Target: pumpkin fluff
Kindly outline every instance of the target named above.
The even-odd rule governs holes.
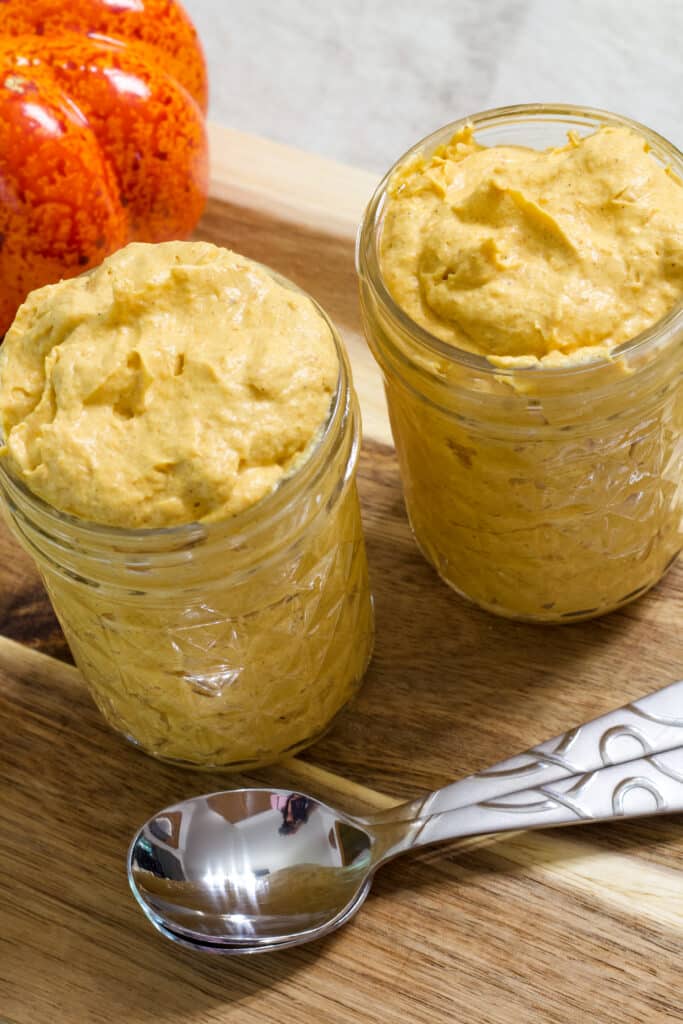
[[[139,0],[112,5],[104,0],[30,0],[6,0],[0,6],[0,275],[0,335],[4,333],[28,291],[64,277],[75,276],[131,240],[158,241],[188,237],[202,212],[207,188],[208,161],[204,117],[206,105],[206,76],[203,55],[192,25],[178,4],[169,0]]]
[[[650,156],[647,141],[625,127],[604,127],[583,139],[572,133],[566,146],[541,152],[520,146],[481,146],[468,125],[429,157],[420,156],[399,169],[392,179],[381,243],[382,273],[392,295],[413,320],[450,345],[485,356],[498,366],[565,365],[603,357],[659,320],[683,298],[683,189],[679,180]]]
[[[165,527],[201,520],[218,520],[242,511],[262,498],[295,467],[323,427],[338,381],[338,362],[331,330],[310,299],[277,283],[263,268],[247,259],[204,242],[171,242],[155,245],[131,243],[88,274],[34,291],[22,306],[0,352],[0,413],[9,464],[32,491],[56,508],[90,521],[121,527]]]

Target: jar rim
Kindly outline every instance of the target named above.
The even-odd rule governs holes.
[[[380,181],[365,210],[357,233],[355,257],[357,273],[361,281],[366,280],[384,309],[399,327],[431,354],[475,371],[501,378],[543,374],[554,379],[570,378],[612,365],[622,358],[641,353],[677,327],[683,328],[683,297],[662,317],[637,335],[615,347],[608,356],[568,366],[546,366],[542,365],[503,367],[495,365],[485,356],[459,348],[438,337],[412,319],[393,297],[385,283],[381,268],[378,247],[381,223],[390,182],[395,173],[413,157],[432,150],[466,126],[482,129],[510,122],[525,122],[554,121],[597,128],[603,126],[623,126],[643,136],[656,156],[663,157],[678,176],[683,178],[683,153],[663,136],[634,119],[598,108],[558,103],[530,103],[491,108],[450,122],[425,136],[398,158]]]
[[[141,527],[129,528],[98,523],[58,509],[33,492],[19,476],[11,470],[4,458],[0,458],[0,487],[4,489],[8,486],[40,514],[71,531],[87,536],[91,541],[128,543],[142,542],[161,545],[182,546],[201,538],[209,539],[226,531],[237,534],[248,532],[250,527],[264,516],[277,516],[284,513],[295,496],[298,484],[309,475],[315,476],[320,470],[320,463],[333,445],[339,427],[353,411],[350,404],[351,372],[347,353],[338,331],[328,314],[311,295],[292,281],[265,264],[251,260],[282,286],[303,295],[310,300],[330,331],[337,355],[338,369],[337,384],[326,418],[307,447],[308,450],[295,469],[284,477],[263,497],[240,512],[216,521],[195,521],[164,527]],[[351,458],[355,461],[358,453],[358,442],[352,446]]]

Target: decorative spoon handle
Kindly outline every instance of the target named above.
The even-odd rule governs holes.
[[[658,755],[653,754],[625,763],[601,768],[537,787],[527,789],[416,820],[411,828],[406,828],[402,840],[391,849],[390,856],[410,848],[449,839],[521,829],[541,828],[683,811],[683,746]]]
[[[529,786],[536,788],[611,765],[623,764],[645,755],[661,753],[683,745],[683,681],[679,681],[533,747],[524,753],[513,756],[486,770],[466,777],[415,801],[373,816],[371,820],[378,823],[398,817],[398,810],[407,817],[424,817],[491,800]]]

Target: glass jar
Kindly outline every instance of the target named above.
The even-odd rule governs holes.
[[[0,487],[6,519],[19,541],[35,559],[72,652],[98,706],[113,727],[152,756],[190,766],[241,770],[273,762],[314,742],[354,694],[369,662],[373,638],[373,614],[355,478],[361,423],[348,361],[337,333],[330,323],[339,359],[339,382],[329,417],[315,446],[303,464],[258,504],[223,522],[158,529],[125,530],[92,524],[55,510],[31,493],[0,460]]]
[[[419,153],[429,154],[468,122],[474,126],[477,142],[486,145],[520,145],[536,148],[563,145],[569,129],[585,134],[607,124],[627,126],[647,139],[653,157],[683,176],[683,156],[670,143],[637,123],[604,112],[565,106],[530,105],[497,109],[449,125],[420,142],[396,164],[380,184],[367,209],[358,237],[357,258],[364,328],[371,348],[382,370],[411,528],[423,553],[450,587],[487,610],[512,618],[558,623],[601,615],[639,596],[659,580],[683,546],[683,303],[654,326],[612,352],[609,359],[563,367],[497,368],[485,358],[453,347],[417,325],[395,302],[382,279],[379,244],[390,179],[397,168]]]

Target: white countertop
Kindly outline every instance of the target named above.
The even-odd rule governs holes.
[[[444,123],[488,107],[525,102],[572,102],[608,109],[637,118],[683,147],[683,66],[680,53],[683,36],[683,0],[432,0],[428,4],[407,0],[343,0],[335,5],[307,0],[183,0],[201,35],[207,55],[212,87],[210,117],[237,129],[259,134],[375,171],[386,169],[410,144]]]

